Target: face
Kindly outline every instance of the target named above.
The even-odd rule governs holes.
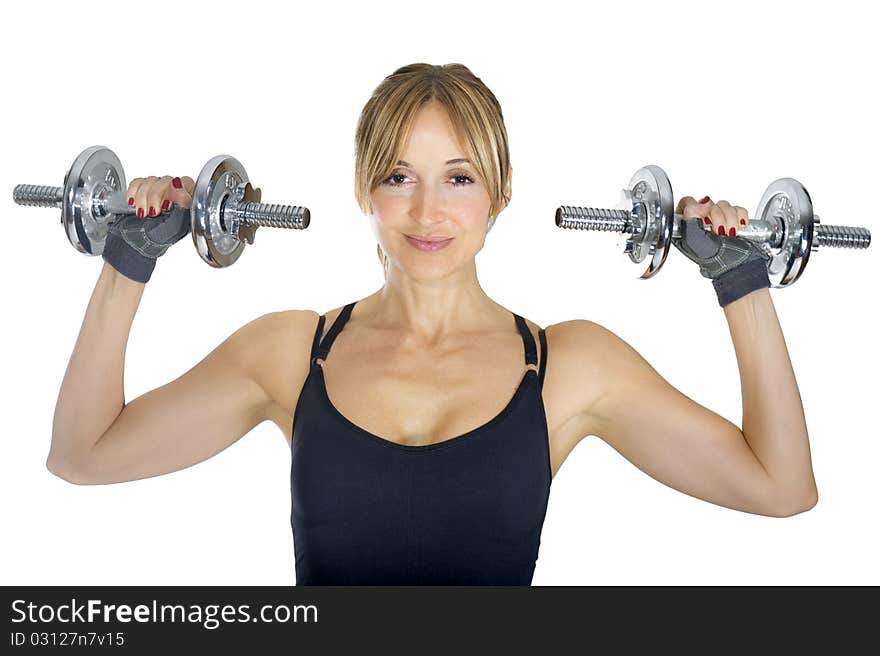
[[[484,243],[491,204],[487,189],[455,137],[451,123],[443,106],[435,101],[422,107],[416,117],[402,155],[391,175],[370,193],[373,212],[370,218],[375,237],[389,257],[389,268],[397,267],[411,275],[419,277],[441,277],[471,263]],[[419,245],[413,238],[442,240],[432,246]]]

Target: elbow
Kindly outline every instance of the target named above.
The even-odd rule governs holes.
[[[814,487],[810,494],[793,499],[790,499],[776,505],[773,512],[767,513],[769,516],[781,518],[794,516],[809,511],[817,505],[818,501],[818,492]]]
[[[57,477],[72,484],[79,485],[85,485],[90,483],[75,468],[71,467],[69,463],[62,460],[50,453],[46,461],[46,466],[47,470]]]

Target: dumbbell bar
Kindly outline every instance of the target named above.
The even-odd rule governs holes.
[[[256,228],[261,226],[276,228],[306,229],[310,222],[310,212],[306,207],[262,204],[260,189],[252,187],[244,167],[232,156],[220,155],[209,160],[202,169],[195,184],[190,212],[191,232],[196,249],[203,260],[214,267],[226,267],[235,262],[242,253],[245,243],[253,244]],[[14,188],[14,201],[21,205],[61,208],[61,220],[70,243],[80,252],[91,255],[102,255],[109,226],[120,216],[134,213],[125,196],[127,185],[120,160],[111,150],[102,146],[93,146],[81,152],[65,175],[63,187],[18,185]]]
[[[804,271],[811,252],[820,246],[865,249],[870,245],[870,231],[860,227],[821,225],[818,216],[814,214],[810,196],[802,184],[791,178],[781,178],[770,185],[762,197],[755,216],[736,235],[754,242],[770,255],[768,262],[768,274],[772,287],[783,287],[793,284]],[[584,207],[562,206],[556,210],[556,225],[563,228],[616,232],[628,235],[624,250],[633,262],[640,263],[650,254],[648,266],[640,278],[650,278],[658,272],[664,263],[673,240],[680,239],[680,226],[683,216],[674,213],[674,200],[668,176],[659,166],[649,165],[638,170],[629,182],[630,188],[622,191],[621,209],[605,209]]]

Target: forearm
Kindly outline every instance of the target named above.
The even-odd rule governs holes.
[[[124,406],[124,357],[130,328],[145,286],[122,275],[105,262],[87,308],[84,320],[60,388],[55,410],[50,451],[47,464],[53,471],[65,468],[87,453],[118,416]]]
[[[807,428],[801,399],[782,331],[768,287],[747,294],[724,307],[740,371],[743,410],[742,431],[748,444],[769,475],[780,497],[780,503],[806,504],[815,502],[817,491],[812,467]]]

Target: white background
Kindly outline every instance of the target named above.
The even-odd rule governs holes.
[[[552,219],[561,204],[614,205],[636,168],[652,162],[668,171],[675,194],[727,199],[754,212],[764,188],[777,177],[793,177],[806,184],[822,222],[865,226],[877,233],[877,19],[858,3],[604,3],[595,7],[546,1],[535,3],[469,2],[381,2],[293,6],[278,2],[16,3],[6,8],[0,55],[4,91],[0,176],[3,180],[2,451],[0,455],[0,578],[4,584],[294,584],[294,553],[290,526],[289,449],[279,429],[267,421],[213,459],[174,474],[110,486],[74,486],[45,469],[57,393],[103,260],[78,254],[62,234],[58,211],[14,206],[11,187],[21,182],[59,185],[77,153],[93,144],[107,145],[121,157],[128,178],[166,174],[195,176],[208,157],[226,152],[239,158],[267,202],[307,205],[314,219],[306,231],[260,231],[235,266],[220,270],[205,265],[186,242],[161,258],[135,318],[125,360],[125,396],[128,401],[185,373],[239,326],[269,311],[297,308],[323,312],[370,294],[383,284],[374,239],[353,197],[354,130],[358,116],[374,87],[397,67],[413,62],[464,63],[492,89],[502,104],[512,151],[514,194],[477,258],[480,282],[493,299],[543,326],[578,317],[597,321],[629,342],[672,384],[698,402],[741,426],[740,380],[728,327],[709,281],[674,248],[658,277],[643,281],[612,235],[559,230]],[[554,480],[534,584],[878,584],[877,294],[878,244],[867,251],[818,251],[795,286],[772,290],[805,407],[820,501],[812,511],[781,520],[734,511],[684,495],[648,477],[599,439],[587,439],[574,450]]]

